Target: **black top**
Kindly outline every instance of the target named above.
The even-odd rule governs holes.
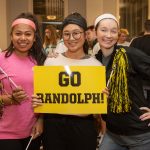
[[[142,51],[148,55],[150,56],[150,34],[146,34],[148,35],[145,35],[138,37],[134,39],[133,40],[130,45],[130,47],[133,47],[138,49]],[[149,86],[150,86],[150,82],[148,85],[147,81],[148,82],[146,78],[145,77],[143,81],[144,85]]]
[[[117,46],[115,46],[115,47],[108,64],[106,67],[106,77],[108,81],[109,77],[113,60],[116,50],[120,47],[121,47],[125,48],[128,60],[129,65],[129,69],[127,73],[128,81],[128,87],[129,97],[132,102],[132,106],[131,112],[125,113],[118,113],[120,114],[110,112],[108,107],[108,112],[107,117],[104,117],[104,115],[102,115],[104,119],[106,122],[107,129],[116,134],[127,135],[134,135],[141,134],[146,132],[150,132],[150,127],[148,127],[148,123],[150,123],[150,120],[144,121],[140,121],[139,117],[142,113],[139,108],[142,107],[150,107],[150,102],[147,101],[144,97],[144,95],[142,87],[142,79],[145,75],[149,80],[150,83],[150,56],[147,55],[141,51],[137,49],[129,47]],[[103,63],[102,60],[102,54],[101,49],[96,56],[97,59]]]
[[[148,55],[150,56],[150,35],[145,35],[143,36],[138,37],[134,39],[133,39],[130,45],[132,47],[139,49],[144,52]]]

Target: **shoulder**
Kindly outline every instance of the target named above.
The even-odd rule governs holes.
[[[5,64],[12,64],[13,61],[11,57],[11,60],[10,57],[5,57],[6,51],[2,52],[0,52],[0,66],[4,66],[3,67],[8,65]]]
[[[52,65],[61,64],[61,63],[64,59],[64,57],[60,52],[57,57],[47,57],[47,58],[44,63],[45,67],[46,66]]]
[[[136,37],[131,40],[130,45],[138,43],[142,38],[143,40],[143,36],[138,36],[140,37]]]
[[[86,60],[88,61],[90,66],[102,66],[102,63],[96,59],[96,58],[91,56],[91,57]]]
[[[1,61],[7,58],[5,56],[6,52],[2,51],[4,52],[0,52],[0,61]]]
[[[126,52],[127,56],[131,58],[138,57],[140,58],[141,56],[141,58],[145,56],[147,57],[147,55],[142,51],[141,50],[134,47],[122,46],[122,48],[124,48]]]

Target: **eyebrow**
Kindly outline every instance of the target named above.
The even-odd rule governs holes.
[[[19,30],[14,30],[14,32],[31,32],[32,34],[32,30],[23,31]]]
[[[102,26],[100,26],[100,28],[104,28],[108,29],[108,27]],[[114,29],[118,30],[118,27],[114,27],[110,29]]]
[[[80,30],[80,29],[76,29],[71,31],[67,30],[64,30],[64,32],[76,32],[74,31],[85,32]]]

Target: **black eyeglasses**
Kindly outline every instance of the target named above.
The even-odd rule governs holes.
[[[63,35],[63,39],[65,40],[69,40],[71,36],[76,40],[80,39],[81,38],[81,34],[84,33],[79,31],[75,31],[71,33],[67,32],[64,32]]]

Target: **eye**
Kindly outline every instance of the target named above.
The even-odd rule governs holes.
[[[80,34],[80,32],[73,32],[74,35],[76,35]]]
[[[31,33],[27,33],[24,35],[28,36],[31,36]]]
[[[99,29],[103,32],[106,32],[108,30],[104,29]]]
[[[19,32],[15,32],[15,34],[16,36],[20,36],[22,34]]]
[[[63,33],[63,35],[68,37],[69,35],[70,37],[70,33]]]
[[[80,36],[82,32],[78,32],[80,31],[76,32],[73,32],[72,35],[77,38],[80,37]]]
[[[110,31],[114,34],[115,34],[119,33],[115,30]]]

